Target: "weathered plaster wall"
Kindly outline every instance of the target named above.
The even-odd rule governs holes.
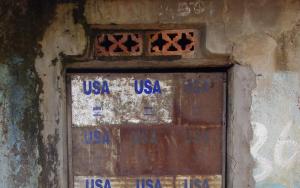
[[[63,53],[67,55],[77,55],[82,53],[86,44],[86,40],[84,31],[82,25],[74,24],[73,13],[75,6],[72,4],[66,4],[64,5],[57,5],[54,18],[52,22],[44,34],[43,39],[40,41],[41,49],[44,55],[36,58],[35,65],[36,70],[43,84],[43,92],[40,96],[40,104],[39,109],[42,113],[42,117],[44,128],[42,131],[43,138],[43,142],[46,148],[46,157],[47,164],[43,169],[47,175],[48,187],[67,187],[67,160],[66,155],[67,147],[66,136],[67,138],[66,115],[66,102],[65,77],[63,64],[61,61],[60,54]]]
[[[38,42],[42,37],[44,31],[52,17],[55,4],[50,2],[43,2],[34,1],[0,1],[0,14],[1,16],[0,23],[0,91],[1,95],[0,100],[1,117],[0,124],[0,137],[1,141],[0,148],[0,187],[6,188],[25,187],[37,187],[44,182],[44,178],[41,172],[46,162],[44,153],[45,147],[41,140],[42,138],[41,131],[43,127],[39,111],[39,95],[42,85],[34,67],[34,60],[37,55],[41,55],[39,48]]]
[[[232,77],[242,82],[233,81],[231,101],[235,111],[230,115],[230,128],[237,128],[239,134],[233,134],[229,141],[232,147],[228,151],[228,187],[287,187],[295,188],[300,186],[299,144],[300,140],[300,111],[299,107],[300,85],[299,71],[300,67],[300,1],[294,0],[147,0],[115,0],[111,1],[97,0],[78,1],[74,3],[53,3],[35,0],[13,1],[0,1],[0,14],[4,15],[0,20],[0,36],[1,40],[0,51],[0,126],[0,159],[1,163],[0,178],[0,187],[67,187],[66,172],[67,161],[65,157],[66,143],[65,137],[66,125],[64,64],[60,54],[77,55],[82,53],[86,44],[86,24],[162,24],[174,23],[181,24],[189,23],[206,25],[206,46],[210,52],[220,54],[228,54],[240,65],[232,70]]]

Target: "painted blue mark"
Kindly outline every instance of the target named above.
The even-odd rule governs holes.
[[[198,94],[208,92],[209,90],[213,85],[211,82],[211,80],[206,80],[192,79],[188,79],[188,80],[184,82],[184,91],[192,93],[194,93]]]
[[[145,130],[141,130],[134,132],[132,140],[133,145],[134,144],[157,144],[157,134],[156,130],[147,131]]]
[[[154,115],[154,111],[153,107],[144,107],[144,115]]]
[[[86,179],[86,188],[111,188],[110,180],[108,179],[103,180],[101,179]]]
[[[200,179],[196,178],[194,179],[189,179],[191,180],[185,179],[184,182],[184,188],[209,188],[209,183],[207,179],[204,179],[202,182]]]
[[[184,136],[185,140],[185,143],[188,144],[196,144],[203,143],[208,144],[209,142],[209,135],[206,131],[194,130],[186,130],[185,137]]]
[[[155,80],[154,83],[150,82],[152,81],[147,79],[145,80],[135,80],[134,85],[135,90],[136,94],[142,94],[144,92],[146,94],[161,94],[161,89],[160,84],[158,80]]]
[[[101,133],[99,130],[96,130],[92,131],[85,131],[84,134],[84,143],[87,144],[109,144],[110,142],[110,135],[108,131],[105,131]]]
[[[159,179],[154,180],[150,179],[137,179],[136,182],[136,188],[159,188],[163,187],[161,185],[161,183]]]
[[[93,116],[96,117],[102,116],[103,106],[99,106],[101,105],[97,106],[94,106],[93,109]]]
[[[107,81],[106,80],[102,81],[102,85],[99,80],[96,80],[92,81],[83,81],[83,91],[85,95],[89,95],[93,93],[93,94],[97,95],[102,94],[110,94],[109,85]]]

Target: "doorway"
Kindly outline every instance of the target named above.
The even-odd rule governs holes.
[[[81,72],[68,73],[68,110],[69,114],[68,131],[69,187],[92,188],[109,187],[126,188],[130,187],[143,188],[161,187],[194,188],[202,187],[219,188],[223,186],[225,169],[226,123],[225,113],[226,99],[226,72],[203,71],[178,69],[174,70],[117,71]]]

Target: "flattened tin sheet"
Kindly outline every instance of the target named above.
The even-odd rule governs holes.
[[[222,177],[221,175],[201,176],[197,175],[191,176],[184,176],[178,175],[180,176],[176,176],[176,186],[173,188],[177,187],[175,188],[221,188],[222,186]]]
[[[171,79],[159,74],[136,74],[132,75],[124,74],[120,77],[119,75],[107,74],[101,76],[93,74],[83,74],[81,75],[73,75],[71,79],[72,105],[72,124],[77,127],[90,126],[105,125],[146,124],[168,124],[172,122],[173,110],[173,96],[174,92],[172,79]],[[137,91],[141,91],[141,80],[143,81],[148,80],[152,85],[152,91],[149,95],[144,92],[137,94],[135,90],[135,82],[137,82]],[[159,85],[155,85],[157,80]],[[158,86],[160,90],[160,94],[158,91]],[[147,83],[143,83],[144,86]],[[154,92],[154,86],[156,89]]]
[[[89,128],[73,128],[73,171],[74,175],[91,175],[98,174],[111,176],[112,175],[131,175],[150,174],[165,175],[188,174],[221,174],[222,154],[222,130],[220,126],[192,126],[186,127],[176,126],[172,128],[163,126],[152,125],[147,127],[141,126],[128,126]]]
[[[174,127],[158,126],[140,127],[142,126],[126,127],[122,127],[120,131],[121,139],[120,148],[120,163],[121,175],[135,175],[145,174],[166,175],[189,174],[221,174],[222,164],[222,130],[220,125],[210,126],[191,126],[187,127],[175,126]]]
[[[176,73],[174,74],[131,74],[133,75],[123,74],[120,76],[113,74],[98,75],[94,74],[87,74],[73,75],[71,79],[72,97],[72,124],[77,127],[102,125],[151,124],[170,124],[174,119],[174,113],[179,112],[176,116],[180,124],[222,124],[223,118],[223,87],[224,75],[220,73]],[[158,79],[161,90],[161,94],[144,94],[146,93],[136,94],[135,89],[135,80],[139,81],[148,79],[153,83]],[[109,93],[97,94],[93,94],[93,85],[95,81],[103,88],[103,80],[107,83],[109,89]],[[85,93],[86,90],[91,91],[90,95]],[[174,101],[176,101],[176,106],[173,105]]]
[[[176,100],[180,103],[180,109],[181,123],[182,125],[189,124],[222,124],[223,119],[223,115],[224,93],[224,84],[224,75],[220,73],[208,74],[189,73],[181,75],[180,80],[180,100]]]
[[[75,176],[74,181],[75,181],[74,186],[76,188],[124,188],[176,188],[221,188],[222,177],[220,175],[210,176],[184,176],[178,175],[180,176],[148,176],[126,177],[106,177],[100,176],[102,177],[96,176]]]
[[[82,175],[86,176],[96,174],[100,174],[104,176],[115,176],[118,172],[118,167],[117,169],[119,152],[120,137],[120,133],[119,129],[114,129],[110,127],[87,127],[83,128],[72,128],[72,149],[73,153],[72,157],[73,167],[73,175]]]

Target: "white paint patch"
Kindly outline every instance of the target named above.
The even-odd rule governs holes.
[[[254,138],[252,144],[253,144],[251,148],[251,153],[254,158],[257,161],[258,165],[257,165],[261,172],[254,174],[254,178],[257,182],[260,181],[261,181],[268,177],[272,172],[272,162],[268,159],[259,154],[259,150],[260,150],[267,140],[268,136],[268,133],[265,125],[257,122],[252,122],[252,124],[254,132]]]
[[[144,94],[146,93],[138,94],[135,93],[134,83],[135,77],[131,76],[127,76],[119,75],[123,77],[112,76],[84,75],[74,75],[71,80],[72,106],[72,122],[73,126],[87,126],[108,125],[142,124],[169,124],[172,122],[173,110],[173,84],[172,80],[164,80],[166,79],[159,80],[161,90],[161,94]],[[87,95],[83,92],[83,81],[94,81],[96,80],[102,83],[105,79],[108,83],[109,87],[109,94],[101,94],[97,95],[93,94]],[[153,84],[156,79],[144,77],[141,79],[150,79]]]
[[[255,160],[256,164],[253,174],[256,182],[263,183],[273,181],[287,187],[295,187],[297,181],[299,183],[300,167],[300,144],[299,146],[300,140],[300,129],[299,125],[300,119],[297,103],[300,90],[299,75],[291,72],[280,72],[282,73],[269,74],[265,73],[262,77],[257,80],[257,87],[252,94],[251,116],[254,134],[253,142],[251,144],[251,153]]]
[[[290,130],[292,126],[292,122],[288,122],[286,126],[283,129],[275,145],[274,152],[274,160],[275,164],[281,168],[285,168],[289,169],[294,165],[295,165],[297,160],[297,156],[299,156],[300,151],[300,147],[298,143],[294,140],[291,139],[289,135],[290,135]]]
[[[252,122],[254,133],[254,141],[252,146],[251,151],[252,156],[256,159],[257,163],[257,168],[259,168],[255,170],[259,173],[254,173],[254,177],[257,182],[263,181],[267,178],[272,174],[280,174],[280,172],[291,169],[295,165],[297,165],[297,162],[300,151],[300,145],[296,141],[291,139],[289,135],[290,135],[290,130],[292,126],[292,122],[288,122],[286,126],[283,129],[280,135],[275,144],[273,155],[273,161],[265,157],[261,154],[259,154],[259,150],[263,147],[266,142],[268,138],[268,132],[265,125],[261,123],[256,122]]]

